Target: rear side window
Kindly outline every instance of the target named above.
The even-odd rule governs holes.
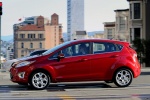
[[[110,52],[117,51],[117,50],[116,46],[112,43],[107,43],[107,51]]]
[[[117,46],[120,52],[121,49],[122,51],[123,46],[119,44],[117,44]]]
[[[116,46],[112,43],[100,43],[96,42],[98,43],[93,43],[93,52],[94,54],[108,52],[112,52],[117,51],[117,50]]]

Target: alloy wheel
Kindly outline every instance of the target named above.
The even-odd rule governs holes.
[[[43,89],[47,87],[49,83],[49,78],[47,74],[43,72],[38,72],[34,74],[33,74],[31,82],[32,82],[32,86],[37,89]]]
[[[126,69],[122,69],[118,71],[117,70],[117,74],[116,72],[114,83],[118,86],[121,87],[125,87],[131,84],[133,77],[133,76],[130,70]]]

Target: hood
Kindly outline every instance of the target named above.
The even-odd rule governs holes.
[[[36,55],[32,56],[27,56],[20,58],[16,59],[19,60],[27,60],[39,57],[39,55]]]

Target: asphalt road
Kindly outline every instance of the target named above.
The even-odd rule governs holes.
[[[128,87],[124,88],[119,88],[117,87],[113,84],[106,84],[106,83],[102,81],[98,82],[88,82],[68,83],[63,83],[51,84],[47,89],[43,90],[34,90],[29,87],[19,85],[15,83],[13,83],[7,79],[0,80],[0,100],[43,100],[88,100],[86,99],[91,100],[95,99],[100,100],[143,100],[150,100],[150,73],[149,71],[146,71],[142,72],[141,76],[133,80],[132,84]]]

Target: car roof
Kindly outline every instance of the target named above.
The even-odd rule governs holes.
[[[84,39],[80,40],[72,40],[71,43],[76,42],[109,42],[113,43],[126,44],[130,44],[128,42],[124,41],[115,40],[105,39]]]

